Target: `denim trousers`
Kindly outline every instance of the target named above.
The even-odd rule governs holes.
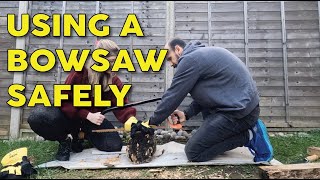
[[[211,113],[207,110],[203,110],[202,113],[204,121],[194,135],[190,138],[185,147],[185,152],[189,161],[195,162],[199,162],[208,161],[225,152],[246,145],[249,141],[249,129],[254,127],[259,117],[260,111],[259,105],[246,116],[241,118],[237,118],[228,113],[221,112]]]

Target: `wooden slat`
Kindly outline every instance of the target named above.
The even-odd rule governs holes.
[[[290,164],[286,165],[266,166],[260,166],[260,170],[262,171],[262,178],[275,179],[297,178],[307,178],[305,179],[314,178],[318,178],[320,175],[320,163],[310,163],[306,164]]]
[[[0,128],[0,137],[8,136],[9,132],[7,128]]]
[[[286,105],[284,103],[284,98],[282,97],[269,97],[263,96],[265,97],[260,97],[260,106],[282,106]]]
[[[241,12],[226,12],[228,13],[222,12],[215,12],[211,13],[212,19],[213,22],[217,22],[220,21],[224,22],[233,21],[242,21],[243,23],[243,11]]]
[[[6,8],[1,8],[1,15],[0,16],[5,17],[8,15],[6,14],[16,14],[17,15],[18,13],[18,8],[15,8],[10,7]],[[16,15],[16,20],[17,18],[17,17]]]
[[[313,11],[317,11],[317,2],[315,1],[286,1],[285,4],[286,11],[308,11],[312,10]]]
[[[298,48],[300,49],[288,49],[288,58],[293,57],[320,57],[320,52],[318,48],[311,49],[311,48],[306,49],[302,49]]]
[[[263,12],[259,11],[255,12],[249,11],[248,14],[248,20],[252,20],[259,21],[264,20],[273,21],[280,20],[280,11],[268,12]]]
[[[289,108],[290,114],[291,116],[295,116],[312,117],[320,117],[320,114],[319,107],[315,106],[317,107],[301,107],[295,106],[297,107],[291,106]]]
[[[185,3],[183,4],[179,4],[178,9],[176,6],[175,11],[176,13],[183,12],[181,13],[188,12],[207,12],[207,3],[203,3],[199,4],[201,3],[193,4]]]
[[[269,57],[250,57],[250,67],[273,67],[278,68],[283,67],[283,65],[282,58],[278,57],[273,57],[275,58]]]
[[[235,49],[240,49],[244,47],[244,43],[243,40],[237,40],[221,39],[214,39],[214,41],[212,41],[212,43],[214,46],[221,47],[228,49],[237,48]]]
[[[12,83],[13,82],[12,79],[3,79],[5,80],[1,80],[0,83],[0,87],[3,88],[8,88]]]
[[[215,1],[213,2],[212,3],[211,8],[211,12],[242,12],[243,10],[243,3],[239,1],[232,3],[216,3]]]
[[[253,78],[256,82],[257,86],[283,86],[283,84],[284,86],[283,77],[253,77]]]
[[[319,38],[319,33],[317,31],[313,30],[307,30],[299,29],[301,30],[294,29],[296,30],[287,30],[287,38],[288,40],[297,39],[314,39]]]
[[[136,82],[135,86],[132,86],[132,92],[164,92],[165,88],[165,83],[137,83]]]
[[[278,2],[261,2],[255,1],[257,2],[251,1],[253,2],[248,2],[248,11],[259,12],[269,11],[273,12],[280,11],[280,3]]]
[[[284,117],[285,115],[285,107],[275,106],[267,106],[263,107],[260,107],[260,116],[279,116]]]
[[[286,19],[289,20],[300,20],[304,21],[311,20],[318,20],[318,12],[316,11],[288,11],[290,12],[286,12]]]
[[[290,77],[289,80],[289,86],[320,86],[320,77],[311,77],[313,78],[309,77]]]
[[[306,21],[300,20],[301,21],[293,20],[287,20],[286,22],[287,30],[303,29],[308,30],[316,30],[318,29],[317,24],[318,26],[318,20],[310,20]],[[308,35],[307,33],[306,35]]]
[[[304,97],[315,96],[319,96],[320,92],[320,87],[315,86],[311,87],[292,87],[291,85],[289,93],[290,96],[296,96],[294,97],[300,96]]]
[[[320,107],[320,95],[317,97],[292,97],[292,96],[288,99],[290,99],[290,106],[297,107]]]
[[[274,97],[280,97],[278,96],[283,97],[284,95],[284,90],[283,86],[257,86],[259,93],[261,97],[265,96]]]
[[[270,21],[272,20],[264,21],[248,20],[248,27],[249,29],[262,30],[272,29],[277,30],[277,29],[280,30],[281,28],[281,22],[282,21],[278,20]]]
[[[176,13],[175,20],[178,21],[187,21],[187,22],[191,21],[196,22],[194,21],[200,22],[198,21],[202,22],[201,21],[207,22],[208,20],[207,15],[208,17],[208,13],[207,12],[203,12],[199,13],[190,12],[188,13]]]
[[[292,57],[288,59],[288,67],[297,67],[297,68],[299,67],[304,68],[308,67],[312,68],[313,67],[315,68],[320,67],[320,59],[319,57],[315,58],[296,58]]]
[[[1,1],[0,4],[0,8],[18,8],[19,4],[17,1]]]
[[[254,48],[256,49],[251,48],[250,50],[249,48],[250,57],[257,57],[255,58],[259,57],[272,58],[278,58],[282,57],[282,49],[258,49]]]
[[[290,117],[290,120],[292,121],[289,122],[293,129],[294,128],[312,128],[319,127],[320,125],[320,121],[318,120],[314,121],[313,121],[307,117],[301,118],[301,119],[297,121],[293,121],[291,120],[295,118],[296,117]],[[319,117],[315,117],[317,118],[319,119]]]
[[[320,49],[320,44],[319,40],[315,39],[295,39],[293,40],[288,40],[287,43],[287,47],[290,48],[301,48],[299,49],[303,48],[310,49],[308,48],[314,49],[312,48],[319,49]]]
[[[9,97],[8,90],[8,86],[3,86],[5,87],[0,87],[0,96],[1,98],[5,97]]]
[[[289,73],[288,71],[290,77],[316,77],[320,76],[320,73],[319,68],[315,67],[306,67],[308,68],[304,67],[304,68],[297,67],[291,68],[292,67],[288,68]]]
[[[269,77],[274,76],[272,77],[281,76],[282,78],[283,74],[283,68],[279,67],[281,68],[250,68],[250,70],[251,74],[255,77]]]

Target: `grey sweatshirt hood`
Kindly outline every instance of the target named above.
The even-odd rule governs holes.
[[[182,58],[183,59],[182,57],[187,55],[194,51],[195,50],[201,47],[205,47],[206,46],[199,41],[193,40],[195,41],[191,41],[184,47],[183,52],[181,56],[178,61],[179,64]]]
[[[204,47],[206,46],[199,41],[190,41],[185,47],[183,53],[183,55],[185,55],[200,47]]]

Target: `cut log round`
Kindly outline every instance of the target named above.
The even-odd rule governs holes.
[[[128,158],[135,164],[147,163],[151,161],[155,152],[156,152],[156,139],[154,135],[146,134],[140,133],[142,132],[137,132],[137,133],[134,138],[131,138],[128,143],[126,151],[127,153]]]

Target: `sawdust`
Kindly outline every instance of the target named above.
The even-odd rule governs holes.
[[[115,156],[117,157],[114,157],[106,159],[106,161],[104,161],[104,165],[114,165],[119,163],[120,161],[120,156]]]

